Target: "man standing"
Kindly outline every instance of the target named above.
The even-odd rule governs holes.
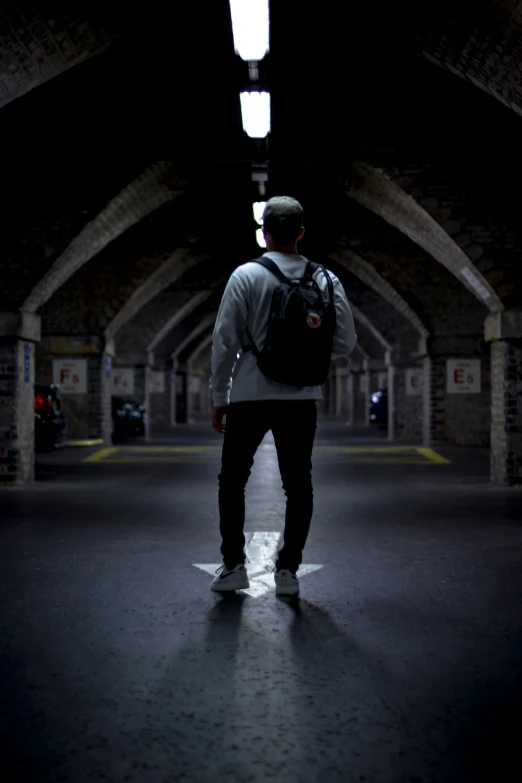
[[[219,505],[223,563],[211,585],[214,592],[249,588],[244,549],[245,490],[257,449],[268,431],[273,433],[283,485],[287,499],[283,547],[278,553],[275,568],[276,595],[295,595],[300,591],[297,574],[310,526],[313,509],[313,490],[311,476],[311,458],[317,423],[317,400],[322,399],[321,384],[306,386],[279,382],[268,377],[258,366],[259,349],[267,339],[273,294],[284,275],[289,281],[304,278],[310,267],[308,259],[297,253],[297,243],[304,234],[302,206],[295,199],[283,196],[270,199],[266,204],[263,216],[263,229],[267,250],[262,259],[276,264],[278,268],[270,270],[255,262],[249,262],[237,268],[230,277],[221,302],[213,334],[211,387],[213,401],[212,420],[214,429],[224,435],[221,471],[219,477]],[[349,356],[357,342],[353,319],[343,287],[336,276],[317,266],[309,285],[326,298],[333,290],[333,343],[326,365],[333,359]],[[316,329],[322,319],[312,311],[306,318],[309,328]]]

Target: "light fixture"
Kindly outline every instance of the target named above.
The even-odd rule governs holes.
[[[262,228],[258,228],[256,232],[256,238],[258,245],[262,248],[266,248],[266,243],[263,232]]]
[[[266,164],[254,164],[252,168],[252,181],[257,183],[258,192],[260,197],[263,198],[266,194],[266,184],[268,181],[268,172]]]
[[[270,93],[266,92],[242,92],[240,95],[243,125],[245,132],[252,138],[265,138],[271,129],[270,114]]]
[[[253,202],[253,210],[254,218],[258,225],[263,225],[263,215],[266,204],[266,202]]]
[[[269,0],[230,0],[230,5],[235,51],[245,61],[261,61],[269,50]]]

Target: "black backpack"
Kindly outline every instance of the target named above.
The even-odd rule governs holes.
[[[330,367],[336,319],[332,280],[324,266],[308,261],[303,279],[288,279],[274,262],[267,258],[252,259],[275,274],[281,281],[274,291],[271,303],[266,341],[261,352],[257,349],[247,328],[247,335],[252,345],[244,346],[245,351],[252,350],[260,370],[271,380],[294,386],[315,386],[323,384],[327,379]],[[328,280],[328,300],[324,295],[319,286],[311,277],[319,267]]]

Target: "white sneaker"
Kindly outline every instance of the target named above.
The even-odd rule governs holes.
[[[241,563],[235,566],[233,570],[228,570],[224,564],[218,568],[216,572],[217,576],[212,581],[210,590],[219,592],[232,591],[249,588],[249,581],[247,571],[244,564]]]
[[[274,577],[276,586],[276,595],[297,595],[299,592],[299,581],[296,575],[286,569],[275,571]]]

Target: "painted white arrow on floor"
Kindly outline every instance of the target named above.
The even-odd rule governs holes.
[[[249,534],[245,533],[246,545],[246,554],[249,562],[246,563],[251,588],[241,591],[257,598],[267,592],[275,589],[274,576],[271,570],[275,562],[281,536],[280,532],[256,532]],[[325,567],[322,565],[304,564],[299,567],[298,576],[299,578]],[[197,563],[193,566],[215,577],[216,570],[220,567],[221,563],[205,564]]]

